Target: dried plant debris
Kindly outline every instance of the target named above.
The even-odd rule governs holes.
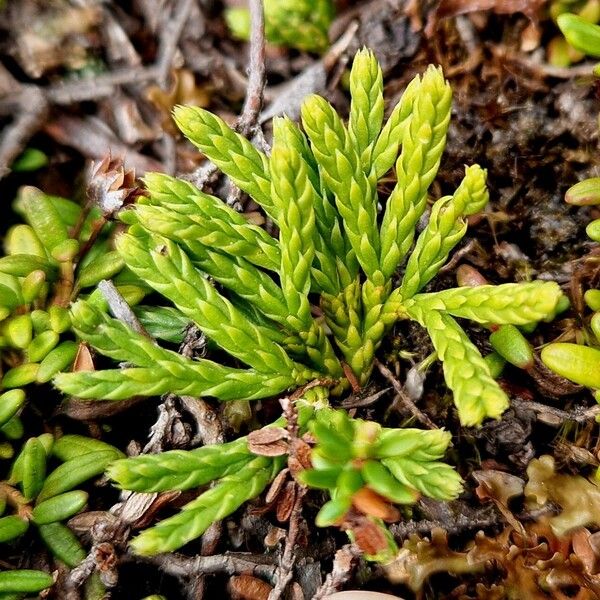
[[[426,590],[431,583],[430,578],[438,573],[449,573],[455,576],[467,574],[469,583],[449,585],[447,589],[454,588],[450,593],[436,595],[435,597],[485,600],[492,598],[503,600],[519,597],[531,598],[535,600],[564,599],[568,598],[593,599],[600,593],[600,577],[597,566],[597,541],[587,529],[581,529],[567,538],[556,538],[547,524],[535,523],[526,528],[525,535],[516,534],[510,527],[494,537],[479,533],[465,551],[455,551],[450,548],[446,535],[440,530],[434,530],[430,539],[414,537],[405,543],[396,561],[386,568],[390,580],[407,586],[422,597],[426,597]]]
[[[82,69],[92,59],[94,47],[92,32],[102,21],[102,12],[100,6],[74,6],[67,2],[57,2],[49,4],[27,0],[19,3],[8,3],[4,17],[13,27],[10,33],[15,56],[21,68],[32,78],[39,78],[48,71],[61,67],[72,70]]]
[[[534,459],[527,468],[528,480],[525,489],[529,507],[536,508],[546,506],[550,501],[560,507],[560,513],[549,520],[550,527],[557,537],[565,535],[580,527],[589,526],[600,527],[600,488],[594,479],[588,479],[579,475],[568,475],[556,473],[555,462],[551,456],[545,455],[538,459]]]
[[[600,495],[595,481],[578,475],[557,474],[553,457],[546,455],[531,461],[527,470],[528,483],[513,475],[490,469],[474,474],[478,482],[477,495],[483,501],[494,501],[508,525],[499,535],[480,533],[464,548],[450,543],[447,534],[441,529],[434,529],[430,537],[411,536],[404,543],[396,559],[385,567],[388,578],[426,596],[433,576],[442,572],[457,576],[469,574],[468,583],[461,583],[449,594],[438,597],[451,598],[504,598],[523,597],[538,599],[561,598],[596,598],[600,590],[600,575],[598,534],[585,527],[600,528]],[[511,501],[524,495],[529,515],[524,519],[511,510]]]

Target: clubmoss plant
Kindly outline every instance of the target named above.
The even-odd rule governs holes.
[[[352,103],[347,126],[324,97],[311,96],[303,103],[302,130],[287,118],[275,120],[273,150],[268,157],[211,112],[195,107],[177,107],[174,118],[185,135],[241,189],[252,197],[280,230],[277,240],[220,201],[184,181],[158,173],[146,175],[147,197],[120,216],[130,229],[116,240],[117,250],[128,268],[198,326],[212,343],[232,357],[226,365],[207,359],[192,360],[164,348],[83,300],[72,306],[72,320],[78,335],[102,353],[127,364],[126,368],[61,374],[54,381],[63,392],[83,398],[121,400],[133,395],[182,394],[213,397],[221,400],[254,399],[277,395],[316,379],[333,382],[333,392],[368,381],[376,352],[389,328],[400,319],[416,320],[429,332],[463,425],[478,425],[487,417],[498,418],[508,405],[508,398],[493,379],[488,366],[455,317],[486,323],[525,325],[553,315],[561,294],[557,284],[539,281],[422,293],[467,231],[466,217],[483,209],[488,200],[485,169],[469,166],[457,191],[434,202],[427,225],[417,237],[415,228],[428,207],[428,191],[439,166],[450,116],[451,90],[440,69],[432,67],[412,82],[384,124],[382,72],[372,52],[363,49],[354,60],[350,80]],[[283,458],[251,455],[243,439],[219,446],[117,462],[110,475],[124,488],[141,491],[191,488],[216,479],[220,482],[186,506],[181,512],[134,539],[134,547],[143,554],[171,550],[200,535],[210,525],[260,493],[283,465]],[[377,181],[395,165],[398,181],[379,215]],[[305,398],[306,412],[313,412]]]
[[[490,330],[489,342],[494,352],[484,357],[494,377],[499,376],[507,362],[526,371],[531,371],[535,365],[534,349],[523,333],[531,333],[538,324],[533,322],[519,327],[512,324],[498,325],[490,322],[485,326]],[[462,286],[472,286],[487,285],[488,281],[476,269],[464,263],[457,270],[457,282]],[[569,303],[567,296],[562,296],[555,309],[556,314],[568,309]]]
[[[301,50],[319,52],[326,50],[329,44],[328,31],[334,16],[334,6],[332,0],[265,0],[264,4],[265,22],[265,35],[267,40],[273,44],[291,47]],[[250,29],[250,15],[247,8],[230,8],[225,11],[225,18],[230,29],[235,36],[244,40],[249,39]]]

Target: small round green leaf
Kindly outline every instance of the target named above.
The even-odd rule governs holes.
[[[53,578],[48,574],[42,571],[21,569],[23,570],[8,570],[0,572],[0,592],[9,592],[36,593],[52,586],[54,582]]]
[[[80,489],[64,493],[53,497],[40,503],[32,509],[32,519],[38,525],[43,525],[59,521],[64,521],[79,512],[86,505],[88,498],[88,494]]]
[[[15,515],[12,515],[0,518],[0,543],[9,541],[21,535],[26,532],[29,526],[29,522],[27,520]]]
[[[544,364],[553,371],[566,378],[578,384],[593,388],[600,388],[600,350],[580,345],[568,343],[554,343],[544,347],[541,353],[541,358]]]

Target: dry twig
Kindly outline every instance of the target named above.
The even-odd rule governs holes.
[[[141,558],[146,562],[156,566],[166,573],[185,580],[189,580],[201,575],[218,574],[232,575],[242,573],[248,573],[271,581],[275,574],[277,567],[272,561],[272,557],[265,555],[257,555],[238,553],[231,553],[209,556],[197,556],[193,558],[174,553]],[[140,557],[128,554],[123,556],[123,562],[139,561]]]
[[[239,132],[246,136],[251,134],[256,125],[262,107],[265,84],[265,32],[263,0],[250,0],[249,4],[251,23],[250,50],[248,87],[245,101],[242,112],[237,121],[236,127]]]
[[[165,89],[168,83],[170,71],[177,48],[178,43],[191,10],[194,5],[194,0],[180,0],[172,14],[168,19],[161,34],[158,55],[156,60],[157,74],[157,81],[160,87]]]
[[[111,281],[103,280],[97,286],[105,298],[111,312],[115,318],[123,322],[136,332],[146,336],[151,337],[140,322],[133,311],[116,287]]]
[[[317,591],[312,598],[312,600],[322,600],[338,590],[351,578],[353,571],[353,566],[357,558],[360,554],[360,550],[355,545],[347,544],[337,551],[334,558],[332,570],[327,576],[324,583]]]
[[[31,136],[37,131],[43,122],[48,112],[48,104],[43,93],[36,87],[35,89],[25,90],[18,96],[15,108],[13,99],[13,109],[19,111],[11,127],[8,127],[0,140],[0,179],[10,172],[10,166],[14,160],[22,152]],[[12,106],[8,102],[8,107]]]
[[[296,496],[290,517],[288,533],[286,538],[284,551],[275,575],[275,585],[268,596],[268,600],[279,600],[290,582],[292,578],[295,559],[294,551],[299,532],[300,527],[303,499],[306,492],[306,488],[297,486]]]
[[[417,407],[405,391],[402,385],[388,368],[376,359],[375,364],[379,371],[392,385],[396,394],[396,398],[394,402],[398,401],[400,405],[413,415],[420,423],[431,429],[437,429],[437,427],[430,418],[421,411]]]

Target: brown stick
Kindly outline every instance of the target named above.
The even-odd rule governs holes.
[[[157,80],[160,86],[165,89],[167,85],[170,71],[178,43],[191,10],[194,5],[194,0],[180,0],[173,13],[168,19],[161,35],[156,63],[157,69]]]
[[[179,578],[190,578],[210,574],[224,574],[231,575],[241,573],[248,573],[268,580],[272,580],[277,569],[276,565],[270,562],[259,560],[269,558],[265,556],[256,556],[248,554],[227,554],[208,556],[197,556],[193,558],[173,553],[149,557],[142,557],[130,555],[124,555],[123,560],[128,561],[142,561],[155,565],[166,573]]]
[[[55,105],[68,105],[76,102],[89,101],[111,96],[116,86],[147,82],[157,78],[158,68],[154,65],[146,67],[137,67],[125,68],[93,77],[89,77],[79,81],[58,84],[44,88],[32,85],[24,86],[24,90],[28,95],[35,89],[41,91],[48,102]],[[0,101],[0,113],[4,103]]]
[[[237,122],[237,130],[244,135],[249,135],[256,125],[262,107],[265,84],[265,42],[264,9],[262,0],[250,0],[249,5],[251,22],[249,74],[247,94],[242,112]]]
[[[27,144],[31,136],[38,130],[48,111],[48,104],[43,94],[37,87],[27,92],[23,92],[16,103],[21,111],[15,119],[11,126],[7,128],[0,141],[0,179],[10,172],[10,166]],[[15,102],[13,99],[13,111]]]
[[[331,572],[327,576],[325,581],[312,597],[312,600],[320,600],[329,596],[341,588],[351,577],[353,573],[353,564],[357,561],[355,560],[361,553],[354,545],[348,544],[336,551]]]
[[[290,517],[288,533],[286,538],[285,547],[280,563],[275,576],[276,581],[275,585],[269,594],[268,600],[279,600],[292,578],[295,559],[294,551],[299,533],[304,494],[308,491],[304,487],[298,486],[296,496]]]
[[[565,422],[570,421],[581,424],[594,420],[600,413],[600,406],[596,405],[591,407],[577,407],[568,411],[548,405],[537,402],[519,399],[520,398],[512,398],[511,401],[512,406],[521,410],[528,410],[534,412],[537,418],[547,424],[557,427],[562,426]]]
[[[136,332],[146,336],[151,337],[140,322],[135,314],[112,282],[103,279],[98,285],[98,287],[105,298],[114,317],[123,322]]]
[[[436,429],[438,428],[429,417],[422,412],[418,408],[408,396],[400,383],[390,370],[384,365],[377,360],[375,360],[375,364],[380,372],[392,385],[397,395],[397,399],[404,408],[414,416],[417,420],[430,429]]]

